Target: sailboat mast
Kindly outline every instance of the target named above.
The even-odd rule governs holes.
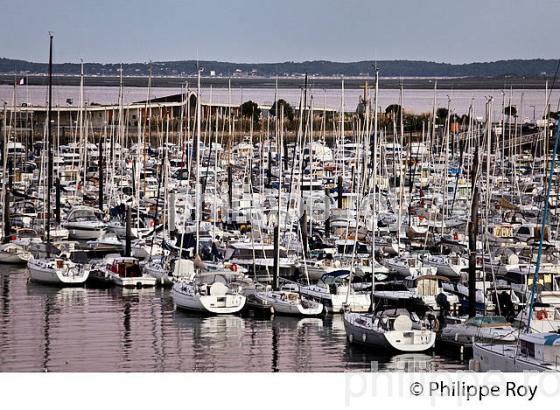
[[[199,255],[200,223],[200,214],[202,210],[200,204],[201,197],[200,176],[200,148],[201,126],[201,78],[200,74],[201,72],[199,68],[197,68],[198,75],[197,78],[197,126],[195,150],[196,150],[196,167],[195,196],[196,202],[195,207],[196,211],[195,214],[196,222],[195,220],[196,228],[196,250],[195,255]]]
[[[378,130],[378,112],[377,108],[378,102],[379,72],[378,68],[375,66],[375,82],[374,105],[374,133],[373,146],[374,148],[372,153],[373,157],[373,167],[372,188],[373,204],[372,227],[372,236],[371,253],[372,261],[371,259],[372,273],[372,311],[374,306],[373,301],[374,296],[375,280],[374,269],[375,271],[375,244],[377,220],[376,197],[377,173],[377,164]]]
[[[4,182],[2,186],[2,203],[4,204],[3,209],[3,218],[4,222],[3,231],[4,236],[3,239],[3,243],[7,243],[10,234],[9,229],[9,203],[6,199],[8,194],[7,189],[6,171],[7,167],[7,146],[8,142],[7,129],[7,104],[8,103],[4,102],[3,115],[3,150],[2,154],[3,172],[2,176]]]
[[[53,173],[52,158],[52,132],[51,128],[52,108],[52,55],[53,35],[49,32],[49,54],[48,77],[48,104],[47,127],[47,159],[48,163],[47,168],[47,197],[46,202],[47,210],[45,231],[47,244],[50,244],[50,231],[51,209],[51,203],[50,198],[52,186]],[[47,245],[47,257],[50,257],[50,251]]]
[[[278,290],[279,286],[279,274],[280,270],[279,263],[280,252],[279,247],[279,238],[281,223],[281,209],[282,187],[282,181],[283,177],[282,172],[282,154],[283,140],[284,118],[284,105],[282,104],[280,107],[279,135],[280,135],[278,153],[278,179],[279,183],[278,187],[277,210],[277,219],[276,224],[273,229],[274,255],[273,266],[273,290]]]

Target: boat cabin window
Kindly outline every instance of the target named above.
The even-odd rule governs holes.
[[[84,221],[90,221],[95,220],[97,219],[95,215],[95,213],[90,210],[77,210],[72,213],[72,220],[77,222]]]
[[[478,316],[471,318],[464,323],[468,326],[482,327],[487,326],[503,325],[507,325],[507,322],[505,318],[501,316]]]
[[[534,343],[526,341],[527,340],[522,340],[520,341],[521,353],[527,356],[534,357],[535,353],[535,347]]]
[[[343,282],[346,277],[346,275],[339,276],[327,275],[323,275],[323,278],[322,276],[321,281],[327,285],[335,284],[339,284]]]
[[[140,268],[138,264],[134,262],[117,262],[113,264],[112,271],[117,273],[123,277],[141,277],[141,272]]]
[[[404,283],[392,282],[380,282],[375,284],[375,291],[408,291],[408,289]]]

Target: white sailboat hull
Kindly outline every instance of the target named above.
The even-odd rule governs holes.
[[[160,264],[156,263],[147,263],[144,267],[144,273],[149,276],[155,279],[157,283],[163,286],[170,286],[174,283],[171,276],[169,276],[169,271]]]
[[[347,336],[349,342],[373,348],[378,348],[403,352],[422,352],[430,349],[434,346],[436,338],[435,332],[428,330],[421,330],[413,329],[405,331],[397,330],[388,330],[369,328],[357,325],[353,320],[356,314],[351,313],[344,315],[344,323]]]
[[[495,345],[479,343],[473,343],[473,359],[477,364],[478,368],[474,370],[485,371],[519,372],[528,371],[560,371],[560,367],[558,363],[553,363],[543,364],[518,354],[518,349],[516,345]]]
[[[314,289],[301,287],[300,289],[300,293],[317,301],[323,305],[327,312],[334,313],[342,313],[344,310],[344,306],[347,305],[349,310],[353,312],[367,312],[371,305],[371,292],[359,293],[350,293],[350,295],[342,294],[332,294]]]
[[[192,294],[181,289],[182,284],[178,283],[173,286],[171,294],[177,308],[209,314],[230,314],[239,312],[244,307],[246,299],[245,296],[239,295],[208,295]]]
[[[20,247],[16,245],[10,244],[0,245],[0,264],[25,264],[32,258],[32,254],[26,251]]]
[[[89,275],[89,269],[80,269],[69,267],[65,264],[60,269],[53,266],[45,260],[37,259],[33,259],[28,262],[28,268],[31,281],[39,283],[54,285],[81,285],[85,283]]]
[[[283,300],[272,296],[272,294],[270,293],[259,292],[254,295],[261,300],[263,304],[271,306],[273,313],[277,314],[295,316],[315,316],[319,315],[323,312],[324,308],[322,304],[316,302],[305,306],[305,303],[300,300],[294,301]]]

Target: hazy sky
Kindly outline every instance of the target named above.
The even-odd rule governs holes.
[[[558,21],[560,17],[560,0],[228,0],[22,0],[16,1],[0,0],[0,56],[46,62],[48,57],[48,30],[55,33],[55,62],[77,62],[82,58],[87,62],[136,62],[195,59],[198,53],[200,59],[240,62],[271,62],[322,59],[340,61],[399,59],[414,59],[457,63],[514,58],[558,58]]]

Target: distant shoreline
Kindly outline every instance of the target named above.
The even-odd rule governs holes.
[[[389,89],[398,89],[402,85],[406,89],[433,89],[437,80],[437,89],[461,89],[465,90],[486,89],[496,90],[507,89],[524,89],[531,90],[540,89],[545,90],[547,79],[549,88],[552,84],[551,78],[539,77],[447,77],[441,78],[425,77],[392,78],[380,78],[380,88]],[[277,81],[279,88],[301,88],[304,84],[304,77],[281,77],[277,79],[273,77],[234,77],[230,78],[220,77],[202,77],[202,87],[227,88],[230,80],[232,88],[247,88],[274,89]],[[187,82],[190,89],[196,88],[196,77],[153,77],[151,81],[153,87],[160,87],[179,88]],[[341,89],[341,77],[308,77],[308,85],[309,89]],[[90,86],[103,86],[112,87],[119,86],[119,78],[114,76],[85,76],[85,85]],[[366,80],[371,88],[374,84],[374,79],[370,77],[350,77],[344,79],[344,86],[348,89],[362,89]],[[54,76],[53,83],[58,86],[80,86],[80,76]],[[128,77],[123,77],[124,87],[148,87],[148,77]],[[28,85],[47,85],[47,77],[43,75],[30,75],[26,77]],[[0,85],[13,85],[15,78],[19,80],[21,76],[15,77],[13,74],[0,74]],[[560,81],[556,81],[554,88],[560,89]]]

